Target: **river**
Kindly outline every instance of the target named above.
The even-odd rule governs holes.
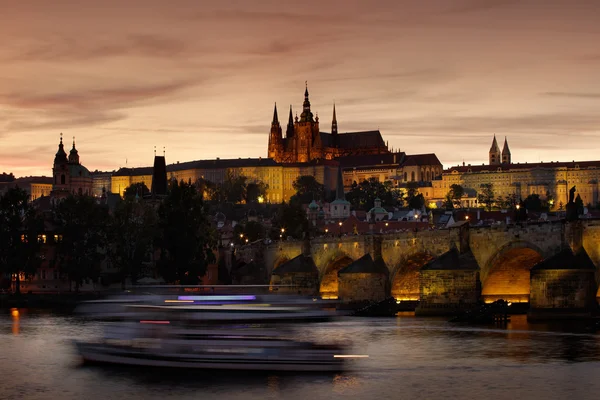
[[[76,338],[91,338],[101,333],[101,323],[86,321],[68,315],[20,310],[19,315],[11,316],[7,310],[0,318],[0,399],[111,399],[310,399],[511,399],[594,399],[600,391],[600,335],[572,325],[558,325],[528,324],[524,316],[513,316],[512,322],[505,327],[456,326],[443,319],[419,318],[409,315],[388,319],[349,318],[334,322],[307,326],[306,333],[325,340],[352,340],[355,352],[370,355],[367,359],[356,360],[351,371],[339,374],[251,374],[232,372],[181,371],[169,373],[127,368],[82,366],[69,340]]]

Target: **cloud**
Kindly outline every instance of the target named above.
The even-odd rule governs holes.
[[[544,92],[540,94],[545,96],[556,97],[573,98],[582,99],[600,99],[600,93],[580,92]]]
[[[157,101],[165,101],[177,93],[194,86],[197,82],[189,81],[177,81],[175,82],[143,86],[117,87],[109,89],[89,89],[82,88],[73,91],[45,94],[18,92],[0,94],[0,104],[7,106],[4,117],[4,128],[0,127],[0,136],[9,132],[18,132],[34,130],[101,125],[126,119],[128,115],[122,110],[134,106],[147,105]]]
[[[55,62],[80,61],[87,61],[109,57],[133,56],[168,59],[181,56],[189,49],[186,42],[164,36],[141,34],[137,34],[124,37],[109,37],[108,39],[100,40],[94,38],[69,35],[48,36],[43,39],[38,39],[34,42],[16,51],[7,54],[3,57],[5,61],[19,62],[28,61],[50,61]]]
[[[520,0],[466,0],[461,4],[450,8],[443,12],[445,14],[473,13],[474,12],[487,11],[501,7],[509,6],[520,3]]]
[[[75,109],[106,108],[111,109],[118,108],[125,105],[129,106],[173,94],[196,84],[190,81],[175,82],[153,85],[142,86],[120,87],[109,89],[93,89],[89,90],[81,89],[77,91],[55,93],[43,95],[22,93],[18,92],[5,94],[0,94],[0,104],[22,109]]]

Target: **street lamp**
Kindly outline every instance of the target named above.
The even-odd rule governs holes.
[[[329,233],[328,232],[328,228],[325,228],[325,234]]]
[[[342,224],[343,224],[341,221],[338,223],[339,225],[340,237],[342,234]]]

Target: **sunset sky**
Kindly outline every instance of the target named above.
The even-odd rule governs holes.
[[[286,121],[289,105],[301,112],[305,79],[309,89],[313,112],[319,113],[322,131],[330,131],[332,104],[336,102],[339,132],[380,129],[389,145],[411,154],[435,152],[445,166],[486,161],[494,133],[501,143],[507,135],[514,162],[600,160],[600,0],[468,0],[386,1],[321,0],[317,1],[251,0],[134,0],[0,0],[0,170],[18,175],[49,175],[61,131],[70,149],[71,136],[75,136],[82,163],[92,171],[151,165],[155,145],[160,154],[165,146],[168,163],[212,158],[265,157],[274,101],[279,105],[280,119]]]

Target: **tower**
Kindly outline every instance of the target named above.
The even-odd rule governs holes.
[[[279,161],[283,151],[283,145],[282,130],[278,118],[277,108],[275,103],[274,109],[274,113],[270,132],[268,148],[268,157]]]
[[[318,118],[315,121],[310,105],[307,83],[304,95],[303,110],[299,119],[295,124],[295,130],[294,134],[295,138],[295,146],[296,162],[307,162],[316,158],[322,158],[322,144],[320,138]]]
[[[502,164],[511,164],[511,155],[507,141],[507,140],[506,136],[505,139],[502,152]]]
[[[337,124],[336,112],[335,103],[333,105],[333,114],[331,131],[333,142],[333,146],[335,147],[339,147],[338,127]]]
[[[64,147],[62,139],[62,132],[60,135],[60,140],[57,153],[56,153],[53,165],[53,190],[64,190],[68,188],[68,172],[69,174],[68,165],[68,161],[66,152],[64,151]]]
[[[68,161],[71,164],[79,164],[79,156],[75,146],[75,137],[73,137],[73,141],[72,148],[69,154]]]
[[[502,160],[502,156],[495,136],[495,134],[493,140],[489,153],[489,164],[492,165],[500,165]]]

